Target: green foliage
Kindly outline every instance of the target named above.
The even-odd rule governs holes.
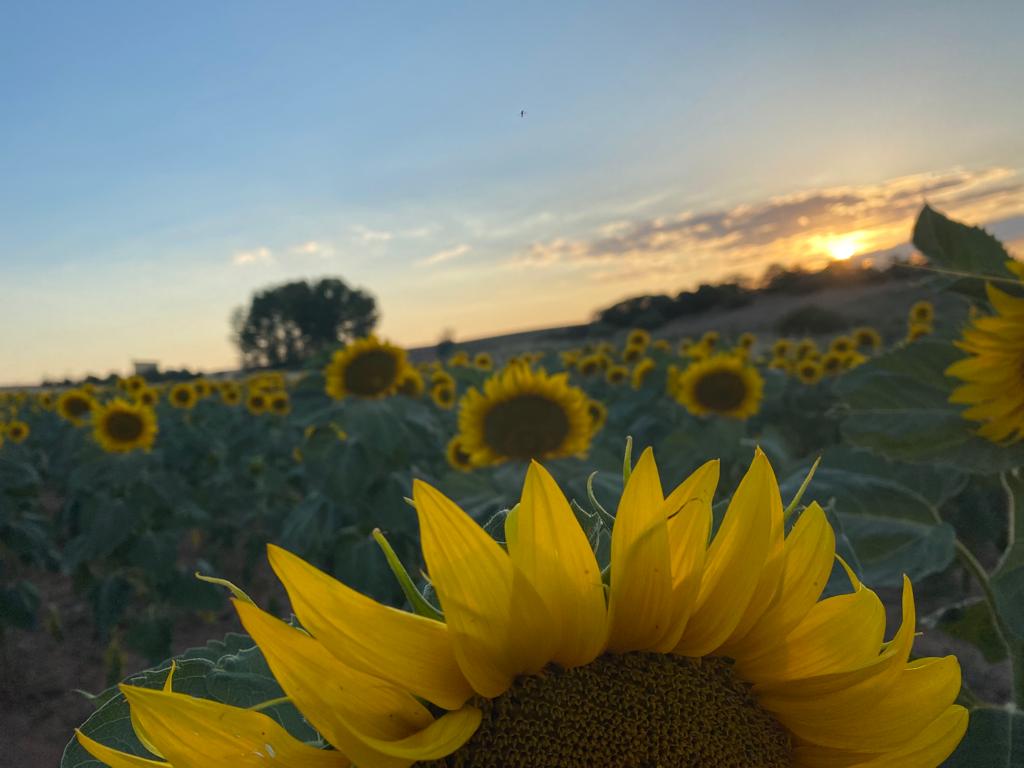
[[[340,279],[326,277],[314,283],[295,281],[255,293],[248,311],[238,309],[233,320],[235,339],[247,368],[299,365],[307,358],[353,338],[364,336],[372,331],[378,319],[374,298],[364,291],[351,288]]]
[[[784,336],[816,335],[833,333],[846,330],[851,326],[850,320],[840,313],[814,304],[809,304],[791,310],[781,317],[777,326],[778,332]]]
[[[916,248],[928,257],[929,261],[938,267],[967,277],[948,282],[948,286],[954,290],[980,297],[984,297],[983,282],[972,275],[1002,278],[1013,278],[1006,266],[1011,257],[1001,242],[979,227],[966,225],[948,218],[926,205],[920,213],[913,230],[913,242]]]

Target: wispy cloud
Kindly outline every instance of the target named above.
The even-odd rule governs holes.
[[[274,258],[270,249],[264,246],[246,251],[236,252],[232,258],[232,264],[236,266],[244,266],[262,264],[269,264],[274,262]]]
[[[595,279],[623,279],[657,271],[673,278],[699,273],[747,270],[758,264],[806,262],[828,258],[828,245],[834,238],[853,235],[858,243],[858,253],[868,253],[906,244],[914,216],[925,201],[949,213],[972,222],[989,222],[1024,212],[1024,181],[1011,169],[998,167],[976,171],[960,169],[895,178],[875,184],[814,189],[726,209],[689,211],[658,217],[610,221],[596,228],[591,237],[573,238],[562,237],[531,244],[525,253],[511,261],[510,266],[563,267],[585,270]]]
[[[335,251],[334,247],[329,244],[314,240],[310,240],[293,246],[288,249],[289,253],[294,255],[327,258],[334,255]]]
[[[432,266],[458,258],[471,251],[471,246],[467,244],[459,244],[459,245],[439,251],[428,257],[417,262],[417,266]]]
[[[358,242],[365,244],[385,242],[392,240],[394,237],[394,233],[383,230],[377,230],[360,225],[356,225],[351,227],[354,239]]]

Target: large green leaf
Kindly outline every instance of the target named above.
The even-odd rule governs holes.
[[[997,608],[1012,632],[1024,640],[1024,472],[1019,471],[1007,473],[1004,478],[1009,498],[1011,521],[1009,529],[1013,539],[1009,541],[1007,549],[996,569],[991,576],[991,583],[995,598]]]
[[[938,521],[935,506],[923,495],[888,477],[857,470],[851,460],[844,465],[819,467],[803,501],[815,500],[834,509],[863,569],[862,578],[873,586],[899,586],[903,573],[916,580],[944,570],[954,559],[954,532],[950,525]],[[806,476],[807,468],[801,468],[781,484],[783,498],[790,499]]]
[[[842,424],[842,435],[852,444],[894,459],[916,462],[931,462],[973,473],[989,474],[1024,464],[1024,446],[1004,446],[991,443],[973,434],[975,425],[963,419],[959,408],[947,402],[954,383],[944,375],[944,370],[963,355],[949,342],[940,340],[922,340],[883,354],[843,376],[837,381],[836,390],[849,410]]]
[[[944,764],[944,768],[1020,768],[1024,763],[1024,712],[988,707],[972,709],[967,734],[956,751]]]
[[[204,648],[191,649],[178,658],[172,686],[175,691],[240,707],[247,707],[281,697],[284,693],[273,678],[262,655],[245,635],[231,634],[222,641],[212,641]],[[148,756],[131,727],[128,705],[122,694],[111,690],[98,697],[99,706],[81,727],[82,731],[97,741],[131,754]],[[315,741],[316,734],[291,704],[283,703],[268,708],[263,711],[275,719],[295,737],[305,741]],[[93,759],[72,739],[65,751],[59,768],[100,768],[103,764]],[[168,661],[126,679],[126,684],[152,688],[163,686],[170,665]]]
[[[913,245],[938,266],[953,270],[967,272],[983,276],[1013,277],[1005,265],[1010,257],[1002,243],[983,229],[954,221],[926,205],[919,215],[913,231]],[[979,281],[974,281],[975,286],[981,285]]]

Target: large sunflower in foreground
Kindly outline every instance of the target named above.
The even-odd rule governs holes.
[[[720,354],[691,364],[676,378],[674,393],[676,399],[694,415],[715,415],[745,420],[758,412],[762,400],[764,381],[757,369],[734,355]]]
[[[382,341],[371,335],[353,342],[335,353],[331,361],[324,370],[327,394],[338,400],[350,395],[367,398],[378,398],[395,394],[407,366],[405,350]]]
[[[117,768],[270,765],[298,768],[357,765],[363,768],[441,767],[688,766],[711,768],[835,768],[938,765],[957,746],[967,726],[967,710],[952,703],[960,690],[960,669],[955,657],[910,659],[916,624],[912,589],[905,579],[901,627],[885,642],[885,611],[880,599],[848,570],[852,592],[819,600],[836,559],[834,534],[820,506],[808,505],[788,531],[775,475],[759,450],[709,545],[718,462],[707,462],[666,497],[663,492],[650,449],[633,470],[619,504],[612,533],[610,578],[607,588],[593,551],[568,502],[546,470],[531,463],[519,505],[506,519],[507,552],[446,496],[418,480],[412,488],[425,561],[444,621],[413,615],[372,601],[279,547],[269,547],[270,564],[285,586],[302,631],[245,602],[235,601],[239,616],[288,698],[335,750],[320,750],[291,738],[267,715],[173,692],[122,686],[139,739],[163,761],[124,756],[79,733],[79,740],[91,754]]]
[[[972,406],[963,412],[964,419],[982,422],[977,434],[993,442],[1016,441],[1024,438],[1024,298],[1017,298],[987,283],[988,297],[997,314],[975,318],[956,346],[972,355],[949,366],[945,373],[967,382],[953,390],[950,402]]]
[[[482,392],[474,387],[466,391],[459,403],[458,424],[463,450],[471,456],[474,466],[487,466],[510,460],[523,460],[581,455],[587,451],[594,433],[592,416],[589,411],[590,399],[583,390],[570,384],[566,373],[550,375],[542,369],[533,370],[528,365],[520,363],[510,365],[484,382]]]
[[[93,433],[96,440],[105,451],[112,453],[124,453],[139,449],[148,450],[152,447],[158,431],[157,420],[153,409],[140,403],[127,402],[121,399],[116,399],[106,404],[98,406],[93,415]]]

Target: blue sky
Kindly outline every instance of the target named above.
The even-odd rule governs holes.
[[[0,270],[6,290],[0,309],[0,382],[126,368],[133,357],[214,370],[235,363],[227,318],[258,287],[293,278],[335,274],[377,295],[383,314],[382,332],[403,344],[430,343],[449,327],[459,338],[586,319],[594,309],[635,292],[677,290],[736,271],[758,272],[771,260],[812,260],[849,231],[863,250],[895,245],[924,197],[974,221],[999,222],[1024,214],[1024,44],[1024,3],[1001,3],[534,3],[276,3],[240,2],[154,4],[131,2],[7,4],[0,15]]]

